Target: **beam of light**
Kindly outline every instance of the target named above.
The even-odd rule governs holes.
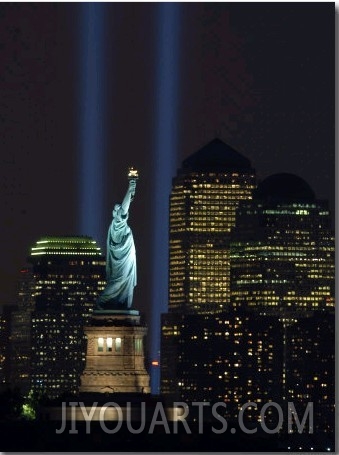
[[[179,37],[180,3],[158,3],[156,19],[157,23],[156,41],[157,45],[156,66],[155,120],[154,169],[154,191],[153,252],[152,314],[150,326],[151,342],[151,359],[158,359],[160,348],[160,314],[167,311],[168,291],[168,242],[169,198],[171,187],[171,179],[175,173],[177,157],[178,125],[179,63]],[[159,391],[159,368],[151,369],[151,389],[156,395]]]
[[[79,212],[78,216],[79,232],[83,235],[88,235],[98,240],[100,245],[104,245],[103,207],[104,203],[103,187],[104,161],[105,152],[104,147],[104,134],[105,112],[103,88],[104,84],[104,3],[82,3],[79,5],[80,11],[80,24],[79,36],[80,40],[79,85],[79,158],[80,175],[78,190],[79,194]]]

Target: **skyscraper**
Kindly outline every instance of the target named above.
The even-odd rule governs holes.
[[[86,343],[83,328],[92,313],[95,301],[105,284],[105,262],[100,250],[95,241],[89,237],[47,237],[38,241],[32,248],[29,260],[32,264],[35,281],[34,297],[35,301],[35,310],[32,314],[32,389],[55,398],[65,392],[77,393],[81,374],[85,364]]]
[[[232,234],[231,251],[231,300],[234,307],[243,307],[265,314],[295,315],[299,312],[303,317],[308,312],[318,309],[334,308],[334,278],[335,274],[334,253],[334,234],[331,229],[330,213],[326,202],[317,200],[312,190],[304,180],[292,174],[276,174],[265,179],[254,192],[253,200],[242,203],[238,208],[236,226]]]
[[[174,180],[170,201],[170,233],[169,294],[169,313],[162,316],[161,373],[161,389],[164,394],[188,401],[225,401],[230,405],[229,411],[233,417],[244,399],[251,398],[248,393],[256,394],[259,399],[275,399],[279,394],[279,369],[275,366],[278,361],[276,354],[282,339],[277,335],[283,330],[277,317],[260,325],[256,319],[246,314],[234,313],[230,303],[230,242],[232,230],[235,225],[237,209],[240,203],[251,200],[255,184],[255,172],[249,160],[216,138],[184,161]],[[257,375],[257,368],[261,369],[261,375]]]
[[[183,161],[182,165],[173,181],[170,203],[169,302],[169,311],[200,313],[221,312],[229,306],[230,296],[230,281],[229,242],[231,229],[235,224],[236,210],[240,201],[250,200],[255,184],[255,172],[248,159],[218,139],[214,140]]]
[[[21,393],[25,394],[30,390],[31,372],[31,325],[32,315],[35,305],[33,296],[35,287],[33,273],[31,267],[23,267],[19,273],[17,303],[17,310],[13,311],[11,319],[10,336],[11,353],[10,364],[10,380],[11,386],[20,389]]]
[[[251,311],[254,317],[261,315],[263,319],[273,315],[278,316],[283,326],[284,348],[281,353],[282,363],[282,399],[286,402],[292,402],[300,412],[311,402],[314,407],[314,428],[325,432],[334,431],[334,304],[335,286],[334,234],[331,228],[331,220],[327,202],[317,200],[313,191],[305,181],[296,175],[283,173],[273,175],[265,179],[254,192],[252,201],[245,202],[239,205],[236,224],[232,234],[231,249],[231,302],[235,310]]]
[[[13,311],[14,311],[18,308],[14,306],[7,303],[7,305],[3,305],[2,312],[0,315],[0,388],[6,388],[10,387],[10,361],[11,355],[10,334],[10,330]]]

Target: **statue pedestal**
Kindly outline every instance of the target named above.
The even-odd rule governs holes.
[[[80,392],[103,393],[150,393],[149,376],[145,368],[144,341],[148,328],[140,324],[140,313],[136,310],[98,310],[93,313],[90,325],[84,328],[88,341],[87,345],[86,366],[81,378]]]

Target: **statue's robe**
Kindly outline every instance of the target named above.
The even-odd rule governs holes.
[[[106,274],[107,284],[105,289],[99,297],[97,306],[102,309],[121,308],[128,308],[132,307],[133,291],[137,283],[136,260],[136,254],[133,235],[131,230],[127,223],[128,213],[123,216],[121,205],[113,219],[108,231],[107,242]]]

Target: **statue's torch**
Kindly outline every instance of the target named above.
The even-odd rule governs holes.
[[[129,167],[128,172],[128,179],[129,181],[134,180],[135,182],[137,181],[139,176],[138,174],[138,170],[133,167]],[[131,201],[133,200],[135,193],[134,191],[133,194],[131,196]]]

